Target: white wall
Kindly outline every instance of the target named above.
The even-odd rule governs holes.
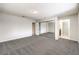
[[[11,40],[24,37],[31,36],[32,34],[32,22],[35,22],[32,20],[27,18],[23,18],[18,16],[15,16],[3,13],[0,13],[0,42]]]
[[[43,22],[45,23],[41,23],[41,28],[40,32],[41,30],[40,34],[48,32],[50,32],[54,33],[55,31],[55,26],[54,22]],[[39,35],[39,23],[36,23],[36,35]]]
[[[78,35],[77,37],[78,29],[78,16],[79,15],[75,14],[74,15],[62,17],[59,19],[65,20],[66,19],[70,19],[70,39],[76,41],[78,41]]]
[[[58,16],[55,20],[55,40],[58,40],[59,38],[59,21]]]
[[[55,31],[55,26],[54,22],[48,22],[48,32],[54,33]]]
[[[46,33],[46,23],[41,23],[41,34],[44,33]]]
[[[36,23],[36,28],[35,26],[36,30],[36,35],[39,35],[39,23]]]
[[[77,33],[78,39],[78,43],[79,41],[79,11],[78,14],[78,35]]]
[[[70,31],[71,39],[77,41],[78,41],[78,35],[77,37],[78,29],[78,15],[74,15],[74,17],[73,15],[70,21]]]

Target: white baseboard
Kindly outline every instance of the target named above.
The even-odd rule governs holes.
[[[1,40],[0,41],[0,42],[4,42],[14,40],[26,37],[29,37],[33,35],[31,34],[27,35],[19,35],[6,38],[5,38]]]

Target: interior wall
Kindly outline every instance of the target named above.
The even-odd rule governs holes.
[[[41,23],[41,34],[44,33],[46,33],[46,23]]]
[[[61,18],[61,20],[70,19],[70,39],[76,41],[78,41],[78,35],[77,37],[78,27],[78,14],[73,14],[73,15],[61,17],[60,17],[59,21]]]
[[[55,40],[58,40],[59,38],[59,20],[57,16],[55,20],[54,19],[55,23]]]
[[[78,43],[79,41],[79,10],[78,13],[78,35],[77,33],[78,39]]]
[[[55,26],[54,22],[48,22],[48,32],[54,33],[55,31]]]
[[[20,38],[25,37],[32,36],[32,22],[34,22],[32,19],[24,18],[17,16],[7,14],[3,13],[0,13],[0,42],[11,40]]]
[[[44,23],[40,23],[41,27],[40,30],[40,34],[49,32],[54,33],[55,31],[55,26],[54,22],[42,22]],[[39,23],[36,23],[36,35],[39,35]]]
[[[36,35],[39,35],[39,23],[36,23]]]

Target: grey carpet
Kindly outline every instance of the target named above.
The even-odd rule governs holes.
[[[45,33],[47,34],[43,34],[39,36],[35,36],[27,37],[19,39],[6,42],[0,43],[0,55],[79,55],[79,47],[78,49],[79,44],[76,42],[70,40],[64,39],[54,40],[54,36],[51,36],[55,34],[53,33]]]
[[[54,39],[55,37],[54,33],[53,33],[50,32],[41,34],[39,35],[47,38]]]

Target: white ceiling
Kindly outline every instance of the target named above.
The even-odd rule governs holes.
[[[22,16],[30,17],[34,19],[41,19],[52,16],[66,12],[73,9],[78,5],[74,3],[3,3],[5,4],[0,4],[0,11],[6,12],[17,15]]]

